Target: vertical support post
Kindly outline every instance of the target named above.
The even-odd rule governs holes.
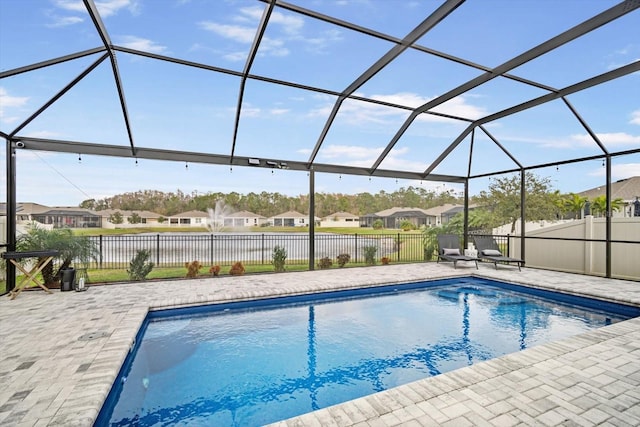
[[[160,264],[160,234],[158,233],[156,237],[156,266],[159,266]]]
[[[464,211],[463,216],[464,214],[463,225],[463,250],[468,248],[469,223],[469,179],[467,178],[464,185]]]
[[[102,269],[103,267],[104,254],[103,247],[103,236],[101,233],[99,236],[99,268]]]
[[[469,152],[469,158],[468,163],[467,176],[465,180],[464,189],[464,196],[463,231],[463,250],[468,248],[468,207],[469,189],[468,191],[469,183],[469,177],[471,174],[475,136],[475,126],[471,133],[471,138]]]
[[[525,248],[526,212],[526,188],[525,177],[526,175],[524,169],[521,169],[521,189],[520,187],[521,195],[521,213],[520,236],[520,259],[525,260]]]
[[[314,270],[315,262],[315,179],[314,170],[310,168],[309,173],[309,269],[310,271]]]
[[[606,214],[605,212],[606,230],[605,255],[606,269],[605,277],[610,278],[612,277],[611,266],[611,240],[612,236],[611,221],[612,214],[611,205],[611,156],[607,154],[606,159]]]
[[[16,213],[17,209],[16,198],[16,157],[14,141],[7,140],[6,145],[6,161],[7,165],[6,176],[6,212],[7,218],[6,222],[7,232],[7,251],[16,251]],[[6,292],[9,292],[15,288],[16,280],[15,274],[16,272],[15,267],[12,263],[7,261],[6,264]]]
[[[354,235],[354,250],[355,254],[354,258],[354,262],[358,262],[358,236],[356,232]]]

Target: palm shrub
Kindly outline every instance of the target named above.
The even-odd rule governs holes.
[[[146,250],[137,250],[135,255],[130,262],[128,271],[129,279],[138,281],[145,280],[148,274],[150,273],[154,266],[153,262],[149,261],[150,255],[150,251]]]
[[[441,227],[429,227],[423,226],[421,230],[423,243],[424,253],[424,261],[431,261],[433,258],[437,248],[437,235],[443,231]]]
[[[273,250],[272,263],[276,272],[285,272],[285,262],[287,257],[287,253],[285,248],[280,246],[275,246]]]
[[[375,265],[376,262],[375,257],[378,248],[373,245],[369,245],[371,246],[365,246],[363,247],[365,260],[365,264],[368,265]]]
[[[50,230],[38,227],[35,223],[27,227],[27,232],[18,237],[16,244],[17,251],[34,251],[55,250],[59,251],[53,262],[46,265],[41,272],[45,286],[54,286],[59,282],[61,275],[61,271],[70,267],[73,262],[77,262],[81,264],[87,264],[92,260],[96,260],[99,252],[98,249],[88,236],[74,236],[71,229],[66,228],[54,229]],[[44,258],[38,258],[37,263],[43,262]]]

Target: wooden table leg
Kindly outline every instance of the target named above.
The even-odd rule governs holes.
[[[52,261],[53,257],[51,256],[46,258],[41,262],[34,267],[30,272],[25,269],[17,262],[13,259],[9,260],[15,265],[17,269],[21,271],[25,276],[17,286],[9,294],[11,300],[15,299],[23,289],[27,288],[29,283],[32,283],[40,287],[48,293],[53,293],[45,285],[39,282],[36,276],[48,263]]]

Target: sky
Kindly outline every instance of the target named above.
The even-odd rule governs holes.
[[[640,148],[640,71],[609,82],[556,100],[485,124],[488,135],[480,131],[464,139],[433,172],[466,176],[471,153],[471,175],[515,168],[511,155],[526,167],[603,154],[601,150],[568,106],[572,107],[610,153]],[[277,192],[292,196],[309,193],[308,173],[281,169],[235,167],[24,150],[17,150],[17,200],[53,206],[75,206],[83,201],[146,189],[193,194],[216,192]],[[116,52],[135,146],[229,155],[233,146],[234,122],[241,83],[239,77]],[[112,44],[238,72],[242,72],[266,3],[255,0],[104,0],[96,2]],[[130,145],[109,60],[101,62],[26,126],[21,124],[97,61],[100,53],[45,68],[0,78],[0,130],[8,134],[21,127],[16,135],[122,146]],[[408,107],[398,108],[349,99],[344,101],[315,158],[317,163],[370,167],[415,108],[483,73],[477,69],[409,48],[387,66],[355,90],[355,95]],[[618,3],[610,0],[481,0],[468,0],[417,41],[419,45],[489,68],[496,67]],[[250,74],[337,92],[343,91],[393,47],[393,43],[275,7]],[[337,100],[334,95],[247,79],[234,154],[256,158],[307,161]],[[0,73],[103,45],[81,0],[1,0],[0,5]],[[509,74],[559,90],[640,59],[640,10],[636,10],[576,40],[511,70]],[[289,0],[293,4],[397,38],[403,38],[442,3],[437,1],[379,0]],[[379,168],[422,173],[467,126],[467,122],[423,114],[410,124]],[[549,91],[499,76],[436,107],[433,111],[474,120],[543,95]],[[462,194],[462,186],[436,182],[316,173],[314,191],[346,194],[390,192],[410,186]],[[565,193],[578,192],[604,185],[606,170],[601,159],[536,169],[535,173],[550,180],[553,188]],[[612,179],[617,180],[640,175],[640,153],[612,158]],[[483,178],[470,181],[470,194],[485,190],[490,180]],[[6,199],[6,174],[1,175],[0,198]],[[6,171],[5,153],[0,158]]]

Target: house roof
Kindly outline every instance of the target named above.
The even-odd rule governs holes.
[[[409,207],[394,207],[381,211],[377,212],[373,215],[380,217],[388,217],[402,213],[409,213],[420,214],[428,216],[430,215],[427,210],[419,208]]]
[[[613,200],[619,198],[629,202],[635,201],[636,197],[640,197],[640,176],[635,176],[630,178],[617,181],[611,183],[611,196]],[[606,190],[606,186],[604,185],[578,193],[578,195],[592,199],[605,194]]]

